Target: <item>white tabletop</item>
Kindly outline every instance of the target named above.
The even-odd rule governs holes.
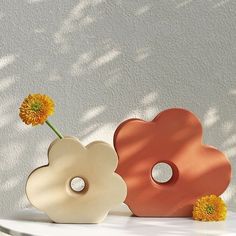
[[[49,219],[43,214],[34,210],[25,210],[20,212],[14,217],[10,219],[0,219],[0,231],[17,236],[32,236],[30,235],[39,236],[78,236],[97,235],[128,236],[160,235],[169,236],[177,235],[186,236],[184,235],[193,236],[209,235],[214,236],[231,236],[236,235],[236,213],[228,212],[227,220],[222,222],[201,222],[195,221],[189,218],[153,218],[133,217],[126,206],[122,206],[112,211],[105,220],[105,221],[99,224],[59,224],[51,223]]]

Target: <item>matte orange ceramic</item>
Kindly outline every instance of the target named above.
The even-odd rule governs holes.
[[[114,137],[114,145],[119,157],[119,164],[116,172],[122,176],[126,183],[128,188],[128,193],[125,202],[136,216],[192,216],[192,206],[196,199],[204,195],[212,194],[219,195],[223,193],[229,184],[231,177],[231,167],[229,161],[223,153],[213,147],[202,144],[202,127],[198,119],[195,115],[186,110],[180,109],[170,109],[162,112],[151,121],[149,122],[137,119],[131,119],[124,122],[117,128]],[[167,183],[158,183],[152,177],[151,172],[154,165],[160,162],[164,162],[172,166],[173,176]]]

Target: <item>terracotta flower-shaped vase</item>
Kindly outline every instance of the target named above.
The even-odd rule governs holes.
[[[55,140],[50,146],[48,151],[49,163],[47,166],[43,166],[33,171],[28,179],[26,187],[26,193],[29,200],[35,207],[45,212],[54,222],[61,223],[97,223],[102,221],[106,216],[111,208],[122,203],[126,196],[127,190],[126,185],[122,178],[114,172],[117,166],[118,159],[115,150],[109,144],[99,141],[93,142],[84,147],[77,138],[70,137]],[[76,178],[84,181],[84,188],[80,191],[75,191],[72,184]]]
[[[231,167],[229,161],[223,153],[213,147],[202,144],[202,127],[197,117],[189,111],[181,109],[170,109],[162,112],[149,122],[137,119],[132,119],[124,121],[117,129],[114,135],[114,143],[119,159],[117,173],[121,175],[127,184],[128,192],[125,202],[136,216],[191,216],[193,203],[201,196],[211,194],[219,195],[223,193],[229,184],[231,177]],[[157,182],[152,176],[152,170],[155,165],[163,162],[167,164],[171,167],[173,173],[171,179],[165,183]]]

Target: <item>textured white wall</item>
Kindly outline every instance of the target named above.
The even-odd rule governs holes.
[[[183,107],[191,110],[197,114],[204,124],[204,141],[221,149],[228,155],[235,171],[236,145],[236,39],[236,0],[152,0],[146,1],[106,0],[10,0],[1,0],[0,5],[0,131],[1,135],[0,146],[0,214],[5,215],[28,204],[24,196],[24,187],[27,176],[33,169],[47,162],[47,147],[55,137],[47,126],[27,127],[18,119],[18,108],[23,98],[30,93],[47,93],[56,101],[56,113],[50,120],[65,134],[78,136],[85,144],[95,139],[101,139],[112,143],[113,132],[118,124],[125,119],[134,116],[149,120],[161,110],[171,107]],[[233,172],[233,182],[224,196],[232,210],[236,210],[236,178]]]

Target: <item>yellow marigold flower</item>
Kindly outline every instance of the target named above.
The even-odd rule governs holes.
[[[52,99],[49,96],[40,94],[31,94],[27,97],[26,97],[21,105],[19,115],[23,122],[28,125],[31,124],[34,126],[40,124],[42,124],[47,120],[48,116],[52,115],[54,112],[54,103]]]
[[[202,197],[195,202],[193,209],[193,219],[203,221],[220,221],[225,220],[227,212],[227,208],[223,200],[219,197],[215,195],[208,195],[203,197]]]

